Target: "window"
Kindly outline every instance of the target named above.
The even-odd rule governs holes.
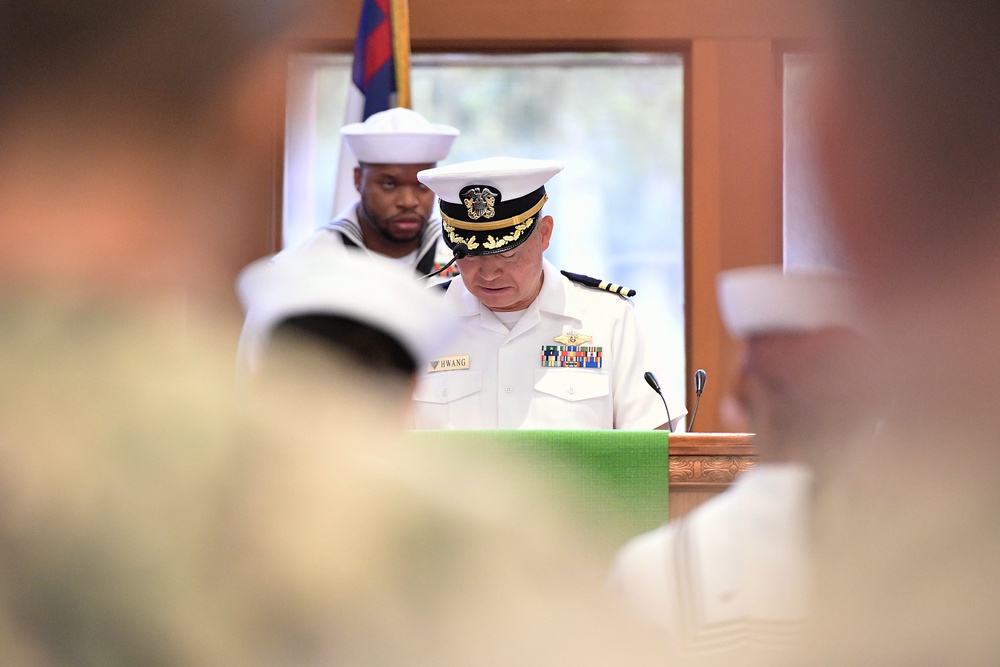
[[[636,288],[636,301],[657,364],[653,367],[669,396],[685,396],[683,273],[683,57],[675,54],[639,54],[576,53],[515,55],[413,54],[411,76],[412,107],[433,122],[452,124],[462,131],[446,163],[499,155],[562,160],[567,168],[546,185],[550,198],[545,210],[555,218],[553,241],[546,257],[559,267]],[[351,63],[351,56],[303,54],[290,59],[286,137],[286,175],[283,224],[285,244],[296,243],[335,215],[331,204]]]

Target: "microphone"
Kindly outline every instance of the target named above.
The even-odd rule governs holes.
[[[469,253],[469,247],[464,243],[461,242],[456,244],[453,249],[453,258],[438,270],[431,273],[422,278],[426,280],[439,274],[448,269],[457,260],[465,258]]]
[[[697,413],[698,407],[700,403],[700,399],[706,383],[707,375],[703,369],[698,369],[694,376],[694,382],[696,394],[696,403],[692,412],[692,416],[688,426],[688,432],[693,432],[693,426]]]
[[[666,412],[668,420],[667,423],[668,431],[672,434],[672,428],[671,419],[668,407],[659,384],[656,379],[653,373],[649,371],[644,373],[644,378],[647,383],[660,397],[663,402]]]

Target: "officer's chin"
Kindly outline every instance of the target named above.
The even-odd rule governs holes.
[[[489,308],[494,309],[501,309],[510,306],[515,300],[515,291],[512,287],[492,288],[477,287],[474,293],[481,302]]]

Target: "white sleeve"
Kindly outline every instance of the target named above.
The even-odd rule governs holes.
[[[632,303],[628,302],[614,328],[613,342],[615,367],[612,380],[614,392],[614,428],[620,430],[651,430],[667,422],[667,412],[660,397],[644,380],[644,372],[652,370],[646,355],[646,342],[638,324]],[[669,393],[664,392],[672,424],[682,420],[687,411],[682,400],[679,404],[672,403]]]

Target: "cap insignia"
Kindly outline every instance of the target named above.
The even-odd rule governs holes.
[[[582,333],[574,331],[569,331],[561,335],[554,337],[554,341],[560,343],[567,345],[577,345],[593,341],[592,336]]]
[[[489,219],[495,216],[495,211],[494,206],[499,193],[495,192],[484,186],[469,187],[459,195],[466,206],[470,220],[477,220],[481,218]]]

